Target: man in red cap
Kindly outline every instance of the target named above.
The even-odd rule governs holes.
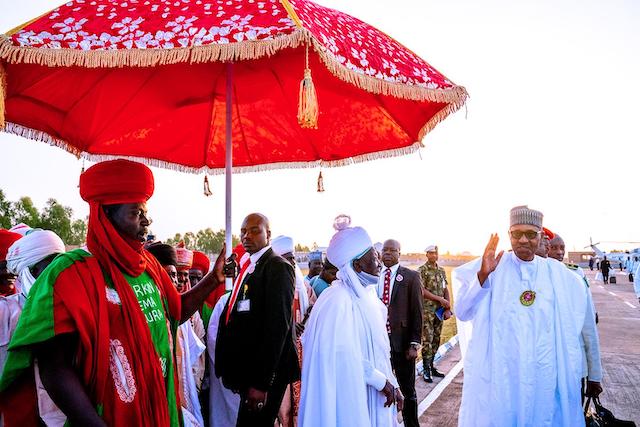
[[[205,253],[198,251],[193,251],[193,260],[192,265],[189,271],[189,279],[193,287],[201,280],[204,275],[208,273],[210,266],[210,261],[208,257]]]
[[[0,229],[0,296],[6,296],[16,294],[15,283],[16,276],[10,273],[7,268],[6,257],[8,249],[13,243],[23,236],[5,229]]]
[[[189,276],[189,272],[191,267],[193,263],[193,251],[186,249],[184,242],[180,242],[176,247],[177,261],[177,266],[178,292],[181,293],[188,291],[191,287]]]
[[[540,242],[536,251],[534,254],[546,259],[549,255],[549,243],[555,236],[553,232],[546,227],[542,227],[542,232],[540,236],[541,237]]]
[[[175,360],[172,345],[177,327],[194,313],[214,287],[224,280],[222,272],[224,259],[219,257],[212,273],[207,275],[196,287],[181,295],[176,290],[171,280],[157,260],[143,248],[149,224],[146,202],[154,192],[153,174],[145,165],[125,160],[117,160],[95,164],[80,176],[80,195],[90,206],[86,249],[77,249],[59,256],[39,278],[33,287],[10,345],[7,363],[0,385],[0,390],[6,390],[17,376],[37,359],[42,381],[51,398],[67,417],[69,424],[86,426],[129,425],[180,426],[181,420],[176,390]]]

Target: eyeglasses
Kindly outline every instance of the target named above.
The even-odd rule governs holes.
[[[509,232],[510,235],[513,239],[518,240],[522,238],[522,236],[525,236],[529,241],[533,240],[540,235],[541,232],[539,231],[528,230],[524,231],[516,230],[514,230]]]

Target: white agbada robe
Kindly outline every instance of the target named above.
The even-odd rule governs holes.
[[[0,373],[4,368],[8,351],[8,346],[14,331],[15,331],[19,318],[26,300],[25,296],[19,293],[7,296],[0,296]]]
[[[300,405],[297,424],[301,427],[330,427],[334,426],[365,427],[380,427],[397,426],[397,406],[383,407],[386,400],[381,391],[388,380],[394,387],[398,387],[390,362],[390,346],[386,328],[387,309],[377,296],[375,285],[363,287],[350,266],[340,270],[336,281],[321,294],[313,308],[302,336],[303,356]]]
[[[580,392],[580,384],[583,368],[583,356],[580,337],[587,313],[587,297],[584,283],[561,263],[536,256],[532,262],[521,261],[513,252],[504,255],[496,269],[480,287],[477,275],[482,262],[479,258],[454,270],[455,312],[462,324],[461,331],[463,341],[464,369],[463,395],[459,415],[459,427],[497,426],[558,427],[584,426]],[[529,307],[520,304],[520,296],[525,289],[537,292],[535,302]]]
[[[240,395],[235,393],[224,387],[220,378],[214,374],[216,343],[220,318],[226,304],[230,296],[230,293],[226,293],[219,299],[214,308],[209,323],[207,333],[207,351],[210,363],[210,392],[209,396],[210,414],[209,422],[211,427],[235,427],[237,422],[237,417],[240,404]]]
[[[599,336],[595,319],[595,307],[587,278],[582,268],[578,266],[575,270],[570,270],[580,277],[586,287],[587,293],[587,313],[585,317],[585,321],[580,338],[580,342],[583,349],[583,370],[582,377],[592,381],[601,382],[603,377],[601,362],[599,340]]]
[[[640,262],[638,262],[635,268],[634,274],[634,280],[633,285],[634,283],[634,290],[636,295],[640,300]]]
[[[31,273],[29,268],[51,255],[65,252],[65,245],[58,235],[49,230],[32,229],[24,224],[20,224],[14,228],[25,237],[17,241],[8,249],[7,258],[7,269],[17,275],[16,286],[20,292],[5,298],[0,298],[0,372],[3,368],[6,360],[8,345],[16,327],[27,297],[36,280]],[[67,422],[67,417],[56,405],[48,394],[42,383],[38,368],[38,361],[34,359],[34,369],[39,416],[48,427],[61,427]]]
[[[182,323],[178,328],[177,339],[177,344],[180,348],[182,355],[181,363],[179,363],[180,375],[182,379],[182,384],[184,388],[181,393],[184,397],[184,401],[181,403],[184,422],[185,427],[195,427],[204,426],[203,418],[198,396],[198,392],[194,375],[194,369],[197,368],[200,361],[200,357],[206,349],[204,345],[197,335],[192,325],[191,320]]]

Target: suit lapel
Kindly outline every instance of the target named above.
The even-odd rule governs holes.
[[[253,272],[247,275],[245,282],[250,287],[251,283],[253,282],[253,278],[262,274],[262,270],[264,269],[264,265],[270,256],[271,256],[272,250],[270,247],[257,261],[254,268]]]
[[[398,276],[402,277],[401,271],[403,267],[399,266],[396,272],[393,285],[392,294],[390,299],[390,303],[392,303],[395,299],[398,292],[399,287],[404,285],[402,281],[398,281]]]

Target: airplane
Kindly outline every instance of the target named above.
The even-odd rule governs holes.
[[[602,243],[613,244],[638,245],[640,242],[622,241],[602,241],[594,243],[592,241],[592,237],[589,238],[590,244],[584,248],[591,248],[595,253],[597,258],[601,260],[606,256],[611,263],[621,263],[625,264],[629,259],[633,261],[640,261],[640,247],[629,249],[622,251],[615,251],[605,252],[596,246]]]

